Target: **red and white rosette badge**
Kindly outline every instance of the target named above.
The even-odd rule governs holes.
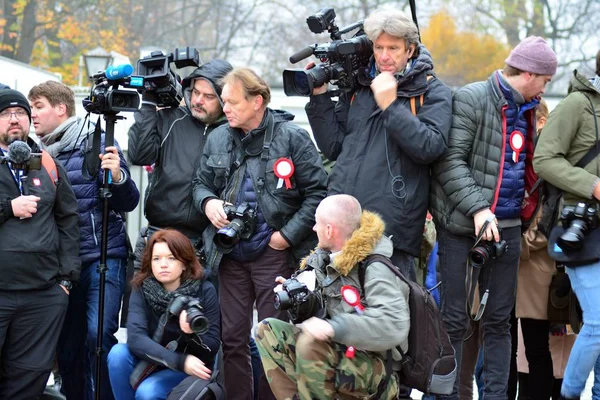
[[[510,146],[513,151],[512,156],[513,163],[517,163],[519,160],[519,156],[524,147],[525,142],[525,138],[523,134],[516,130],[511,133],[509,140]]]
[[[294,165],[290,159],[286,158],[279,158],[274,164],[274,173],[279,179],[278,183],[276,188],[279,189],[283,186],[284,182],[287,190],[292,188],[290,177],[291,178],[293,174],[295,169]]]

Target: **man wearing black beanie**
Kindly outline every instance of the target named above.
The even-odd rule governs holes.
[[[9,89],[0,89],[0,154],[3,160],[0,167],[0,305],[0,399],[37,399],[43,392],[51,370],[54,353],[68,304],[68,284],[78,279],[80,266],[79,251],[79,219],[75,196],[66,177],[66,170],[58,163],[54,163],[48,154],[42,154],[42,167],[38,171],[33,168],[18,168],[10,161],[9,146],[18,141],[26,142],[34,153],[39,153],[41,149],[28,137],[31,121],[31,111],[28,101],[20,92]]]

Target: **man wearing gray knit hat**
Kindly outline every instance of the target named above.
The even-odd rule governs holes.
[[[480,307],[485,359],[484,372],[486,379],[483,396],[488,400],[506,400],[511,351],[510,316],[514,305],[520,252],[522,225],[531,220],[536,209],[538,194],[530,191],[536,180],[532,165],[535,138],[535,108],[557,68],[557,56],[543,38],[529,36],[513,49],[507,59],[503,70],[494,71],[488,80],[470,84],[456,91],[453,97],[453,119],[447,151],[433,167],[430,204],[438,235],[440,272],[442,282],[442,313],[459,365],[462,358],[462,342],[466,336],[469,317],[465,305],[469,296],[465,287],[465,279],[472,285],[479,282],[479,293],[487,298]],[[523,335],[531,340],[536,332],[523,326]],[[457,390],[459,383],[457,378],[454,393],[447,399],[458,399]],[[552,393],[544,393],[541,397],[550,398]],[[547,391],[547,387],[535,389]]]

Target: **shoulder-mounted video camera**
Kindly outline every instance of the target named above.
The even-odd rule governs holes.
[[[330,34],[332,42],[311,45],[293,55],[289,59],[291,63],[296,63],[312,55],[318,58],[322,62],[309,70],[299,69],[284,69],[283,74],[283,81],[284,91],[287,96],[310,96],[314,88],[329,82],[337,86],[338,90],[328,91],[329,95],[335,96],[345,91],[349,91],[355,88],[361,73],[366,71],[370,59],[373,53],[371,41],[367,38],[362,29],[364,21],[359,21],[341,29],[334,22],[336,15],[333,8],[324,8],[307,18],[307,25],[312,32],[318,34],[327,30]],[[349,39],[343,39],[342,35],[358,28],[355,35]]]
[[[183,48],[175,48],[172,53],[166,55],[160,50],[154,51],[148,56],[139,60],[137,66],[137,73],[144,80],[143,90],[155,95],[157,99],[159,107],[178,107],[183,97],[181,82],[181,78],[170,66],[172,62],[177,68],[189,67],[187,66],[199,67],[202,63],[197,49],[192,47],[185,47]]]
[[[138,92],[134,90],[125,90],[119,89],[119,86],[136,89],[143,87],[143,79],[131,75],[133,71],[133,67],[129,63],[117,66],[110,66],[105,71],[101,71],[91,77],[94,83],[89,96],[83,100],[83,105],[86,111],[97,114],[116,114],[120,112],[134,112],[139,109],[140,99]]]

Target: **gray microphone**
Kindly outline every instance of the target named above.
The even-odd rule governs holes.
[[[8,150],[7,158],[12,164],[13,169],[18,170],[22,172],[20,179],[22,194],[26,196],[29,195],[29,190],[27,184],[27,177],[28,163],[31,158],[31,150],[30,146],[26,143],[22,141],[16,141],[9,145]]]

